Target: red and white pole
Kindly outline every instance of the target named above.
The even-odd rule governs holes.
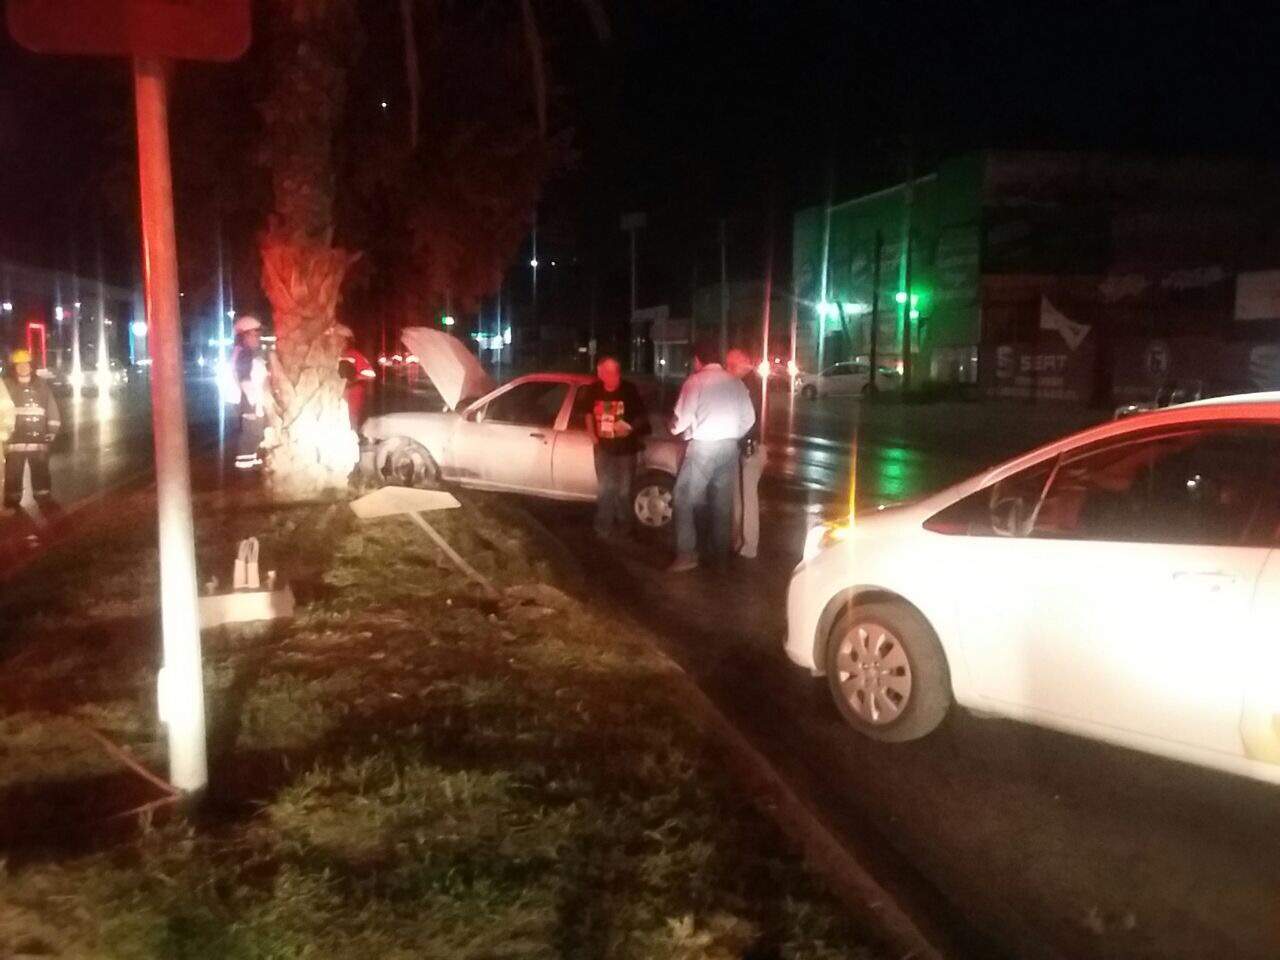
[[[205,713],[183,363],[167,108],[167,62],[157,57],[135,57],[134,71],[146,307],[151,368],[152,410],[158,511],[163,661],[159,684],[160,716],[167,726],[170,782],[181,791],[196,792],[207,785]]]

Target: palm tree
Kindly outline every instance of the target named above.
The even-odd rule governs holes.
[[[547,133],[547,90],[545,60],[540,29],[531,0],[520,0],[522,26],[529,55],[532,77],[534,105],[539,128],[544,138]],[[420,113],[420,73],[414,13],[416,0],[399,0],[405,45],[406,86],[409,94],[409,124],[411,148],[417,148]],[[603,42],[609,39],[611,31],[608,18],[599,0],[578,0],[589,20],[598,39]]]
[[[268,456],[268,478],[273,491],[285,498],[303,498],[344,489],[358,457],[358,439],[350,429],[337,364],[341,343],[332,333],[343,280],[358,254],[333,247],[335,184],[334,144],[346,96],[347,75],[359,48],[357,0],[266,0],[273,51],[274,82],[261,108],[266,129],[266,153],[272,176],[272,212],[261,238],[262,286],[272,306],[277,345],[273,363],[273,390],[277,399],[276,440]],[[547,130],[547,88],[541,36],[530,0],[520,0],[524,34],[531,61],[534,106],[543,138]],[[410,104],[410,147],[417,147],[421,83],[414,19],[414,0],[400,0]],[[607,39],[610,27],[598,0],[580,0],[600,39]]]
[[[266,157],[271,170],[273,205],[266,230],[261,234],[262,285],[272,307],[277,346],[272,366],[272,383],[277,402],[276,443],[268,455],[268,482],[277,496],[303,498],[344,489],[358,457],[358,441],[350,426],[337,369],[341,342],[332,332],[343,279],[358,255],[333,247],[334,213],[334,141],[346,97],[347,73],[357,52],[359,32],[354,0],[269,0],[274,74],[271,89],[261,107],[266,131]]]

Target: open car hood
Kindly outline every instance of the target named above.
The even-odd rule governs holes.
[[[421,327],[413,327],[402,330],[401,340],[412,354],[416,355],[419,364],[450,410],[457,410],[462,402],[478,398],[494,390],[495,384],[482,367],[478,359],[461,340],[443,332]]]

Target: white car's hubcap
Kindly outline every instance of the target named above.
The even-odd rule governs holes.
[[[635,511],[638,521],[643,525],[649,527],[661,527],[667,525],[672,517],[672,492],[658,485],[650,485],[640,489],[635,496]]]
[[[910,663],[899,639],[885,627],[872,623],[858,624],[841,639],[837,654],[837,673],[840,689],[847,703],[860,718],[875,725],[884,725],[896,720],[908,704],[912,687]]]

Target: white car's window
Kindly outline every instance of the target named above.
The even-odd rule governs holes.
[[[1117,443],[1062,461],[1036,514],[1032,537],[1138,542],[1216,545],[1270,545],[1276,541],[1277,441],[1280,429],[1244,426],[1216,426],[1164,434],[1135,441]]]
[[[552,381],[531,381],[519,384],[490,401],[480,412],[477,420],[487,423],[502,423],[545,428],[554,427],[568,391],[569,384]]]
[[[925,527],[935,532],[957,535],[988,536],[1025,536],[1032,529],[1038,505],[1058,463],[1057,458],[1051,458],[1003,479],[970,495],[945,509],[926,522]]]
[[[1045,461],[974,493],[926,521],[927,529],[948,534],[1130,542],[1269,546],[1280,543],[1280,426],[1214,425],[1116,441]]]
[[[592,413],[589,393],[586,388],[579,386],[576,391],[574,401],[567,428],[571,430],[586,430],[586,417]]]

